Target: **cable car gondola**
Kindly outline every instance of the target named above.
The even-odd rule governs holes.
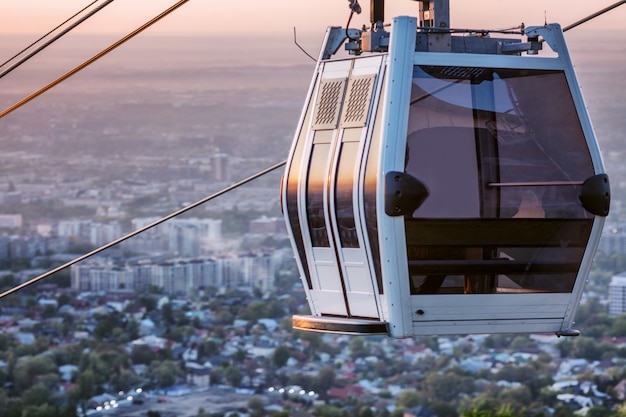
[[[422,335],[553,332],[559,335],[578,335],[572,323],[609,208],[609,182],[559,24],[524,28],[524,39],[482,34],[455,36],[449,25],[447,1],[420,1],[419,28],[417,17],[394,17],[389,34],[382,28],[381,2],[372,1],[372,28],[369,32],[329,27],[295,136],[283,179],[281,196],[284,214],[312,315],[293,316],[295,329],[352,334],[385,334],[398,338]],[[346,39],[347,59],[333,56]],[[553,51],[545,56],[538,56],[545,43]]]

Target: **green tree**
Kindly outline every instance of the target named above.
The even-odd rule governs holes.
[[[140,385],[142,380],[141,378],[129,369],[122,369],[120,372],[115,374],[110,380],[110,382],[116,392],[127,391]]]
[[[375,414],[370,407],[364,406],[359,410],[359,417],[373,417],[377,416]]]
[[[553,417],[574,417],[575,415],[574,411],[567,405],[565,404],[559,404],[554,407],[554,410]]]
[[[248,401],[247,405],[250,413],[250,417],[262,417],[266,415],[265,408],[264,410],[265,403],[263,398],[256,396],[252,396]]]
[[[121,313],[113,312],[109,314],[103,314],[96,316],[97,322],[93,332],[93,336],[98,340],[104,340],[111,339],[115,328],[124,329],[123,317]]]
[[[220,366],[216,366],[210,369],[210,378],[211,384],[216,385],[220,384],[222,381],[224,377],[224,368]]]
[[[22,413],[21,417],[59,417],[59,410],[54,406],[50,404],[43,404],[41,405],[25,405]]]
[[[52,375],[58,377],[58,368],[51,357],[47,355],[41,355],[21,361],[17,363],[14,373],[14,383],[17,389],[20,393],[36,384],[38,379],[46,375]],[[47,387],[53,389],[57,387]]]
[[[268,307],[266,302],[262,301],[252,301],[240,312],[239,317],[245,320],[255,321],[259,319],[268,317]]]
[[[161,362],[153,362],[149,368],[148,375],[153,382],[160,388],[165,388],[170,387],[175,384],[176,381],[181,372],[176,363],[170,360],[166,360]]]
[[[234,387],[238,387],[241,383],[243,376],[239,369],[234,366],[230,366],[225,369],[225,371],[224,375],[227,381]]]
[[[157,308],[158,302],[157,298],[149,294],[144,294],[139,297],[139,302],[146,308],[146,312],[149,313]]]
[[[285,310],[281,302],[278,300],[274,298],[269,301],[267,305],[267,316],[271,318],[281,318],[285,316]]]
[[[400,408],[406,409],[410,408],[415,407],[421,404],[422,400],[420,394],[414,389],[406,389],[401,391],[396,400],[396,406]]]
[[[430,372],[426,376],[422,385],[424,387],[422,391],[427,399],[436,399],[444,403],[455,404],[463,394],[471,394],[474,390],[474,378],[471,376],[458,374],[453,372],[449,372],[445,374],[441,374],[438,372]],[[425,404],[428,406],[431,404]]]
[[[219,354],[219,348],[216,342],[212,340],[205,340],[199,347],[199,352],[198,352],[200,357],[208,357]]]
[[[501,404],[506,404],[509,409],[519,411],[523,410],[527,406],[532,403],[533,398],[532,397],[530,389],[527,387],[522,385],[517,387],[504,388],[500,393],[498,397]]]
[[[138,338],[139,336],[139,330],[140,326],[136,319],[132,316],[126,323],[125,327],[124,325],[124,330],[126,334],[128,341],[134,340]]]
[[[336,376],[335,370],[329,366],[323,366],[319,371],[317,378],[317,390],[321,393],[326,393],[329,389],[333,387],[335,382]]]
[[[350,356],[354,359],[366,357],[370,354],[370,350],[368,345],[364,337],[360,336],[355,336],[350,339],[348,346],[350,350]]]
[[[538,369],[530,365],[514,366],[516,365],[507,364],[500,369],[495,378],[512,382],[518,382],[529,389],[533,400],[538,397],[542,387],[552,382],[551,378],[547,375],[538,371]]]
[[[232,356],[234,361],[240,363],[244,361],[246,359],[247,355],[246,351],[242,349],[238,349]]]
[[[587,412],[586,417],[614,417],[614,412],[609,408],[601,406],[592,406]]]
[[[42,317],[42,318],[47,319],[51,318],[55,316],[57,312],[57,308],[53,305],[49,304],[45,305],[41,313]]]
[[[316,417],[347,417],[349,416],[348,412],[344,409],[328,405],[323,405],[316,408],[312,414]]]
[[[21,397],[24,404],[35,406],[39,406],[44,404],[49,403],[52,396],[52,392],[45,385],[41,384],[35,384],[35,385],[27,389],[23,392]]]
[[[594,339],[589,337],[584,336],[580,336],[574,339],[571,353],[572,357],[579,358],[583,358],[592,361],[601,359],[603,351],[599,345]]]
[[[276,368],[281,368],[285,366],[290,356],[289,348],[281,345],[276,348],[272,354],[272,362]]]
[[[131,360],[133,364],[143,364],[148,365],[157,359],[157,354],[147,345],[135,345],[132,349],[130,356]]]
[[[176,320],[174,314],[173,307],[171,303],[167,303],[162,306],[161,310],[162,318],[164,322],[167,326],[171,326],[175,324]]]
[[[611,326],[610,335],[614,337],[625,337],[626,335],[626,315],[622,314],[614,318]]]
[[[462,412],[462,417],[517,417],[522,415],[516,413],[508,406],[502,406],[497,409],[493,410],[494,409],[485,410],[487,409],[474,408]]]
[[[536,345],[529,337],[528,335],[516,335],[513,339],[509,348],[512,351],[520,351],[529,348],[534,348]]]
[[[77,399],[82,400],[87,400],[94,396],[95,392],[95,378],[92,369],[88,369],[78,374],[76,382],[76,391],[75,391]]]

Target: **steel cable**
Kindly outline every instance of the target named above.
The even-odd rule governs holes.
[[[36,50],[0,74],[0,79],[15,69],[67,33],[96,13],[114,0],[107,0],[104,4],[94,9],[94,10],[83,17]],[[80,14],[99,1],[100,0],[96,0],[91,3],[51,30],[29,45],[0,65],[0,69],[12,61],[24,53],[57,30]]]
[[[178,8],[190,0],[181,0],[175,4],[138,28],[133,31],[94,56],[58,78],[20,101],[1,112],[0,113],[0,119],[57,85],[64,81],[75,74],[134,37]]]
[[[180,209],[124,236],[106,244],[66,263],[31,279],[0,294],[0,299],[5,297],[48,277],[79,262],[121,243],[166,221],[176,217],[213,199],[265,175],[285,165],[287,161],[282,161],[244,179],[230,186]]]
[[[564,27],[561,31],[565,32],[584,23],[620,6],[626,3],[626,0],[621,0],[597,12],[569,25]]]

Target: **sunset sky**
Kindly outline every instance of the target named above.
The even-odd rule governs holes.
[[[347,0],[281,0],[261,1],[257,0],[241,1],[189,0],[186,4],[151,29],[150,33],[209,34],[234,35],[238,34],[269,33],[273,34],[291,32],[294,26],[301,32],[320,32],[330,25],[345,26],[349,13]],[[539,25],[543,23],[546,15],[548,22],[558,22],[564,26],[573,22],[615,2],[615,0],[528,0],[524,1],[504,0],[485,0],[481,1],[451,0],[451,26],[457,28],[502,28],[515,26],[523,22],[527,25]],[[91,0],[64,0],[60,1],[40,0],[0,0],[0,33],[43,34],[91,2]],[[175,3],[177,0],[116,0],[93,18],[84,23],[77,32],[84,33],[127,33]],[[585,25],[586,29],[599,29],[624,30],[626,19],[626,4]],[[387,0],[385,15],[387,22],[395,15],[417,15],[417,2],[406,0]],[[353,19],[351,27],[359,27],[369,21],[369,1],[362,0],[363,13]]]

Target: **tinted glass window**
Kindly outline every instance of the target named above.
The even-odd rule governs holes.
[[[578,196],[582,182],[594,174],[591,159],[563,72],[551,71],[415,66],[406,154],[406,171],[422,182],[429,190],[429,197],[406,221],[408,254],[414,293],[467,292],[571,291],[590,231],[592,217],[581,205]]]

